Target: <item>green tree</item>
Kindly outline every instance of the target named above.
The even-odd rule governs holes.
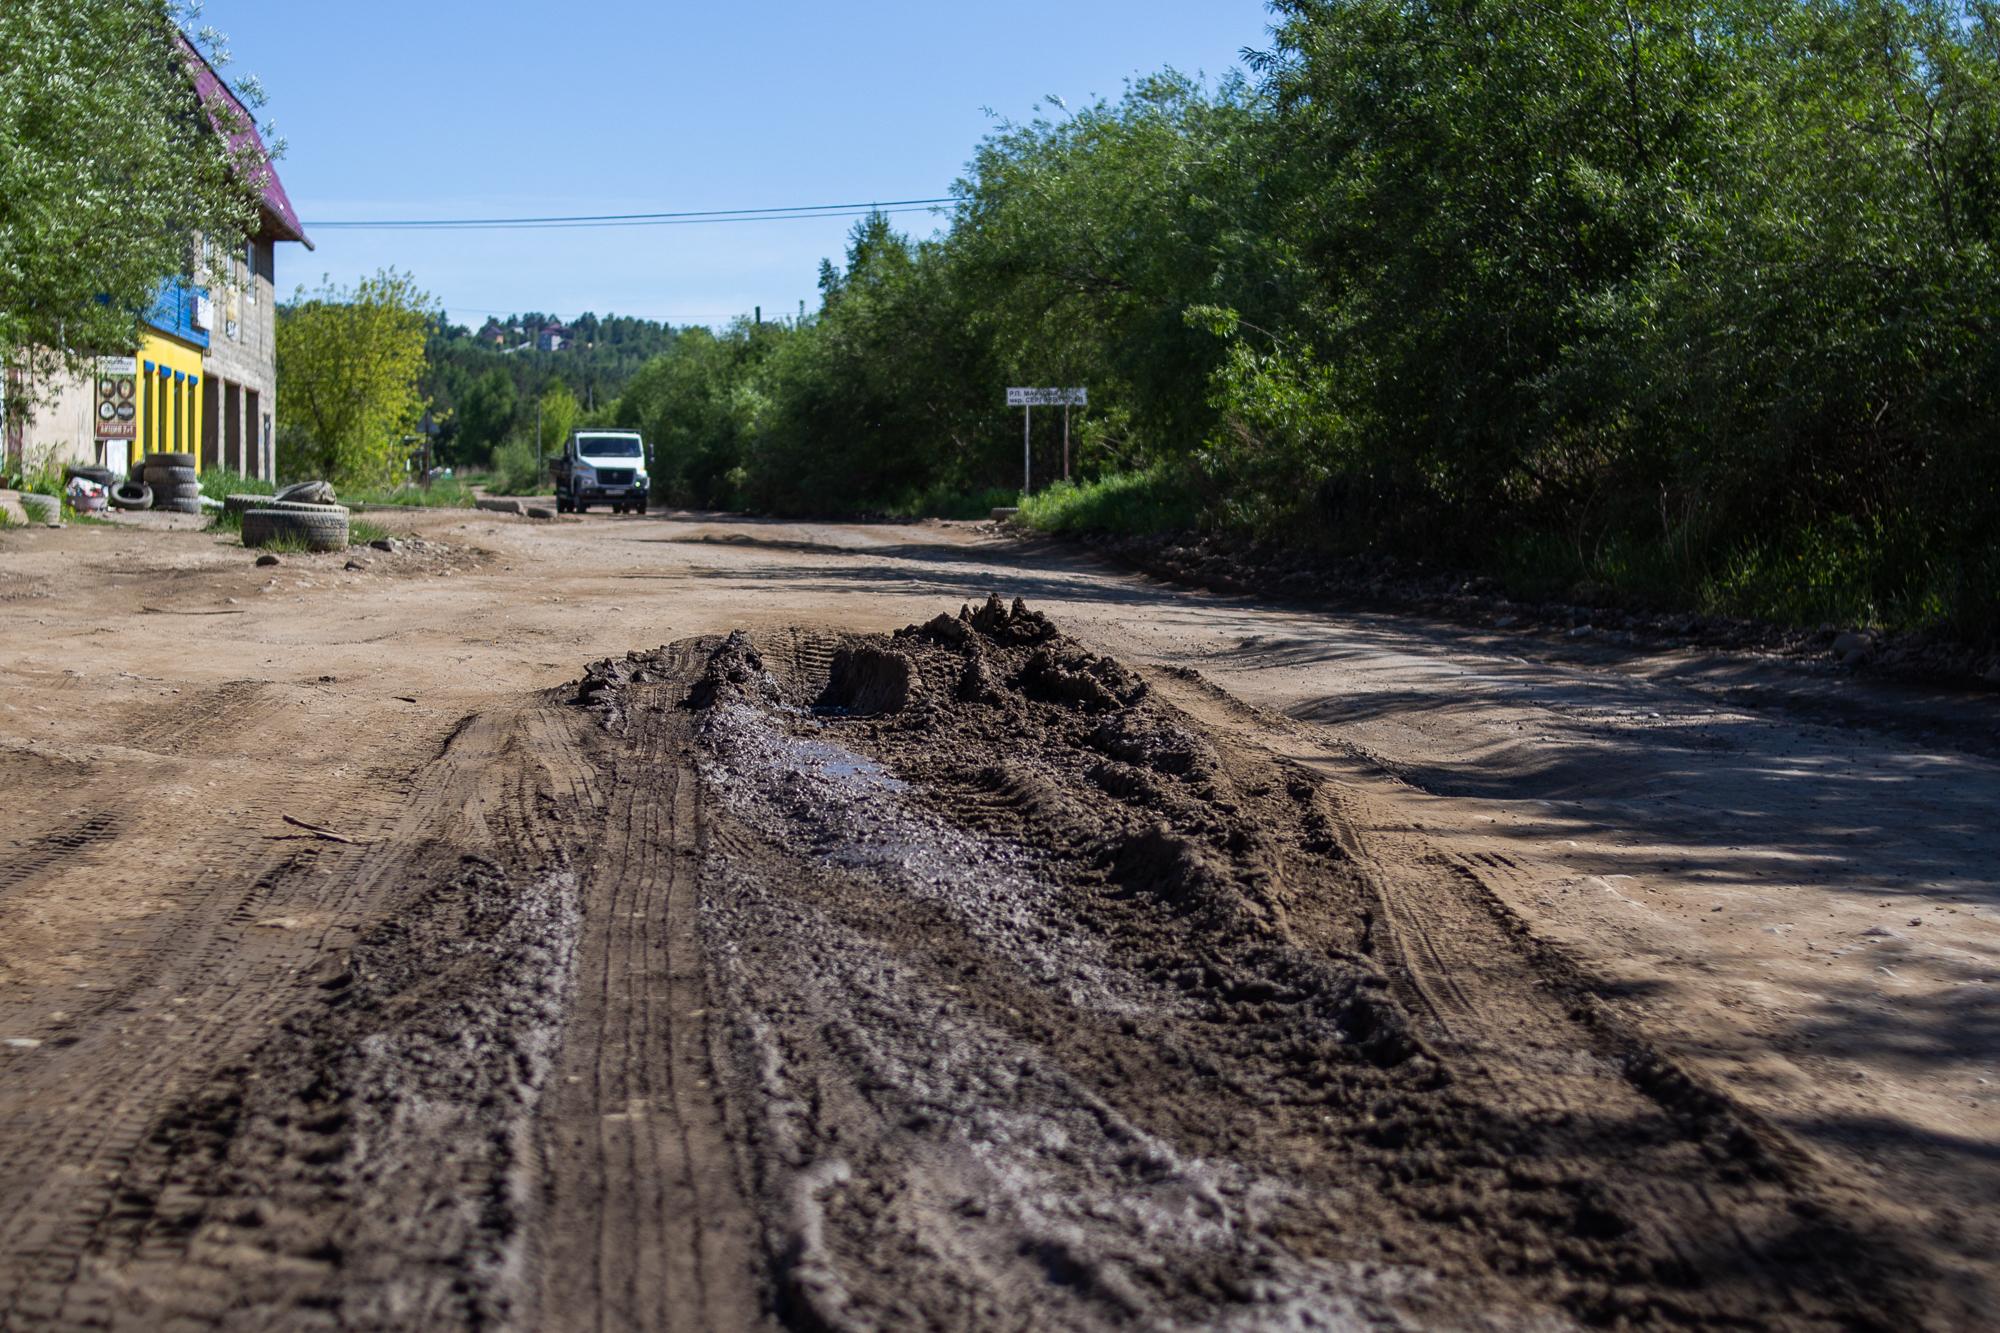
[[[1172,71],[1139,80],[1117,101],[1101,101],[1000,128],[977,148],[948,244],[968,311],[991,338],[995,357],[1011,383],[1086,385],[1109,412],[1092,416],[1120,423],[1115,437],[1099,437],[1124,464],[1193,453],[1216,421],[1206,382],[1223,358],[1223,341],[1190,311],[1220,303],[1255,325],[1273,325],[1296,306],[1295,274],[1261,182],[1272,168],[1267,120],[1259,94],[1237,78],[1212,91]]]
[[[538,400],[540,433],[538,444],[541,455],[547,458],[560,453],[570,433],[574,429],[581,410],[576,397],[560,378],[551,381]]]
[[[340,485],[380,485],[395,478],[405,456],[403,437],[415,427],[426,405],[418,386],[425,367],[425,340],[434,305],[407,274],[386,269],[348,289],[325,283],[312,294],[302,290],[277,313],[277,354],[280,385],[278,404],[281,464],[289,474],[323,476]]]
[[[763,362],[790,335],[780,326],[739,321],[720,335],[702,327],[682,330],[667,352],[652,359],[636,374],[620,398],[613,419],[620,426],[642,431],[653,455],[651,474],[655,493],[669,503],[708,507],[735,507],[745,503],[746,456],[763,397],[757,387]]]
[[[878,215],[857,224],[850,237],[845,270],[826,265],[822,274],[823,305],[817,315],[775,346],[759,374],[759,409],[748,461],[749,497],[758,504],[793,512],[905,507],[923,492],[980,489],[1003,483],[1018,471],[1018,451],[1007,443],[1001,379],[990,355],[990,342],[966,304],[958,267],[938,242],[911,243]]]
[[[17,362],[29,352],[77,365],[90,354],[131,349],[139,314],[151,306],[163,280],[189,271],[202,237],[222,252],[239,248],[256,218],[255,205],[223,137],[212,130],[213,108],[201,108],[178,42],[174,9],[164,0],[8,0],[0,25],[0,359]]]
[[[473,382],[460,398],[456,412],[457,434],[455,444],[456,456],[464,462],[490,462],[493,451],[514,428],[518,414],[518,396],[514,380],[503,368],[495,367]]]

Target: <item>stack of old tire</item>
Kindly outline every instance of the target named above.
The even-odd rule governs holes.
[[[230,495],[224,499],[225,511],[242,514],[242,540],[245,547],[263,547],[275,541],[295,542],[312,551],[343,551],[349,544],[349,509],[336,503],[333,488],[326,482],[306,482],[280,490],[275,496]]]
[[[200,503],[201,491],[197,476],[194,455],[183,452],[158,452],[145,456],[142,475],[144,484],[151,490],[152,509],[198,515],[203,511]]]

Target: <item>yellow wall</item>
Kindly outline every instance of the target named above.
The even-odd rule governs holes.
[[[133,453],[182,452],[194,455],[199,468],[202,427],[202,352],[197,348],[150,330],[142,331],[139,346],[139,436]]]

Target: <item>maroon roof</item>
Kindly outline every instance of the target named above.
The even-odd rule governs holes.
[[[265,217],[265,230],[279,240],[297,241],[313,249],[258,132],[254,117],[184,33],[175,36],[193,77],[198,97],[209,111],[212,125],[227,138],[233,155],[255,161],[253,184],[258,188]]]

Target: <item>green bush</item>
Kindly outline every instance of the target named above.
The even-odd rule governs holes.
[[[1166,533],[1192,529],[1200,518],[1197,504],[1183,483],[1165,466],[1145,470],[1117,473],[1089,482],[1059,482],[1020,501],[1021,519],[1036,530],[1060,534],[1105,533],[1131,535]]]
[[[488,489],[498,494],[510,496],[553,494],[553,488],[532,440],[516,437],[505,442],[494,452],[493,469],[488,482]]]

